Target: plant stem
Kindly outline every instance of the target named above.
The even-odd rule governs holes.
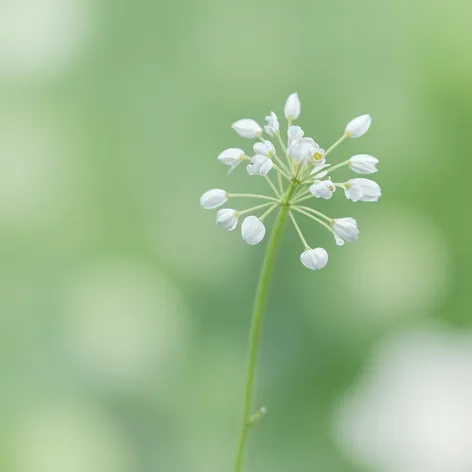
[[[249,345],[243,413],[241,429],[234,468],[233,472],[241,472],[243,465],[249,431],[252,426],[250,420],[252,413],[256,371],[259,348],[264,315],[267,301],[269,286],[279,244],[283,230],[289,211],[288,203],[297,184],[292,182],[288,189],[275,222],[270,240],[267,247],[259,278],[258,284],[255,297],[249,341]]]

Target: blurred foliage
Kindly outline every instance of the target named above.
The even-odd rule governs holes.
[[[225,147],[251,147],[229,129],[234,120],[247,116],[260,120],[271,110],[281,114],[287,94],[297,90],[303,103],[300,125],[326,147],[338,137],[349,119],[367,112],[375,119],[366,137],[346,143],[332,158],[337,161],[357,152],[378,156],[383,197],[378,205],[352,204],[336,194],[325,210],[334,216],[355,216],[361,224],[361,241],[340,249],[321,228],[302,222],[308,239],[330,251],[330,266],[317,274],[306,271],[299,262],[300,244],[292,228],[287,227],[272,289],[261,355],[257,402],[270,410],[251,438],[247,471],[321,470],[343,472],[357,471],[332,438],[332,412],[356,377],[375,345],[388,333],[438,319],[464,330],[470,328],[469,287],[471,280],[470,217],[466,217],[469,173],[469,126],[472,118],[471,3],[467,0],[378,2],[374,0],[221,2],[212,0],[161,3],[148,0],[0,0],[0,382],[0,470],[20,472],[230,471],[241,405],[249,315],[264,247],[246,247],[237,231],[229,235],[214,226],[214,214],[198,207],[199,194],[211,187],[251,191],[266,189],[263,179],[249,178],[242,167],[229,177],[215,158]]]

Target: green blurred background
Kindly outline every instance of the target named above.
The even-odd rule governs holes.
[[[281,119],[285,97],[296,90],[302,102],[300,125],[326,148],[339,137],[349,119],[367,112],[375,119],[367,136],[347,142],[331,156],[334,163],[358,153],[369,153],[381,160],[376,178],[384,192],[379,204],[352,204],[339,194],[318,206],[333,216],[354,216],[361,226],[360,243],[338,248],[328,233],[305,220],[301,225],[310,243],[327,248],[331,259],[327,269],[312,274],[298,262],[302,248],[293,229],[287,226],[275,273],[263,337],[256,404],[270,411],[251,437],[247,471],[282,471],[467,472],[472,466],[467,437],[472,437],[472,338],[470,334],[471,220],[469,215],[470,129],[472,122],[471,2],[467,0],[248,1],[56,0],[0,0],[0,470],[8,472],[222,472],[231,470],[240,416],[247,336],[253,295],[265,244],[245,246],[238,231],[229,234],[215,226],[213,213],[199,208],[199,195],[213,186],[236,192],[266,191],[264,179],[250,178],[242,167],[231,175],[215,158],[226,147],[251,147],[229,127],[238,118],[251,117],[260,121],[273,109]],[[374,445],[368,435],[383,430],[386,444]],[[404,430],[416,431],[406,445],[398,441]],[[415,416],[427,398],[428,408]]]

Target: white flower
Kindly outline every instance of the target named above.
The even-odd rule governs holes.
[[[256,121],[252,119],[241,119],[232,124],[232,128],[242,137],[251,139],[255,138],[260,137],[262,133],[262,129]]]
[[[318,147],[315,151],[313,156],[315,168],[324,168],[325,164],[326,164],[326,160],[324,157],[325,151],[317,145]]]
[[[294,120],[298,118],[301,110],[301,106],[299,98],[297,93],[292,93],[286,101],[284,109],[284,113],[287,120]]]
[[[359,231],[356,220],[352,218],[348,217],[349,218],[343,218],[335,219],[333,225],[333,229],[335,234],[336,242],[341,246],[339,239],[348,242],[354,242],[358,240],[359,235]]]
[[[315,141],[311,138],[304,138],[293,142],[290,146],[288,150],[289,156],[296,161],[301,162],[307,162],[314,154],[318,148],[318,146]]]
[[[264,128],[265,132],[271,136],[277,136],[279,132],[279,124],[278,119],[275,113],[271,111],[270,115],[265,117],[267,124]]]
[[[360,201],[369,202],[377,202],[381,195],[381,189],[379,185],[375,182],[371,180],[363,178],[356,178],[348,181],[344,186],[344,190],[346,198],[351,200],[354,202]]]
[[[315,182],[310,188],[310,192],[317,198],[330,199],[335,191],[336,189],[335,185],[329,180],[321,181],[316,179]]]
[[[304,134],[304,133],[303,129],[299,126],[290,126],[288,130],[288,146],[290,146],[294,141],[298,141],[303,138]]]
[[[365,114],[354,119],[350,121],[346,127],[345,132],[345,137],[356,138],[363,136],[368,130],[371,124],[372,120],[371,115]]]
[[[372,156],[364,154],[359,155],[355,155],[349,159],[348,164],[353,171],[360,174],[371,174],[376,172],[379,170],[375,167],[378,164],[379,160]]]
[[[228,198],[228,194],[224,190],[218,189],[211,189],[206,192],[201,196],[200,200],[200,204],[203,208],[208,209],[214,209],[222,205],[226,202]]]
[[[243,161],[245,157],[245,153],[242,149],[234,148],[228,148],[220,153],[217,159],[224,164],[228,166],[234,167],[238,165]]]
[[[222,209],[217,212],[216,220],[218,225],[230,231],[234,230],[238,224],[238,220],[239,214],[236,210],[232,209]]]
[[[253,216],[247,216],[243,222],[241,227],[241,231],[244,241],[251,245],[255,245],[262,241],[265,235],[265,227],[263,223],[257,217]]]
[[[311,270],[318,270],[323,268],[327,265],[328,259],[328,254],[326,250],[322,248],[317,248],[313,249],[310,249],[303,252],[300,256],[301,261],[304,266]]]
[[[273,166],[272,160],[266,156],[260,154],[256,154],[252,159],[250,164],[246,167],[249,175],[255,175],[266,176]]]
[[[256,142],[253,147],[254,153],[264,155],[269,157],[275,154],[275,150],[274,146],[270,141],[266,140],[263,141],[265,142]]]

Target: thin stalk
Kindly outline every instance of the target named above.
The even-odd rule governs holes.
[[[332,166],[328,169],[326,169],[328,173],[329,174],[333,172],[333,171],[338,169],[349,164],[349,160],[347,160],[343,162],[336,165]]]
[[[296,230],[306,250],[310,249],[310,248],[305,239],[298,224],[297,223],[295,218],[292,213],[291,211],[289,214],[289,215]]]
[[[330,218],[324,214],[312,208],[304,206],[298,206],[298,208],[299,208],[306,211],[311,212],[324,219],[331,223],[332,219],[333,218]]]
[[[266,174],[265,178],[268,183],[276,196],[277,196],[280,200],[281,196],[278,190],[277,190],[275,186],[267,175]]]
[[[268,216],[272,213],[272,211],[279,205],[275,204],[271,204],[273,205],[260,217],[259,216],[259,220],[262,221]]]
[[[267,200],[275,202],[279,202],[279,200],[275,198],[263,195],[251,194],[228,194],[228,198],[251,198]]]
[[[279,143],[286,157],[288,164],[289,168],[291,168],[291,164],[292,164],[291,160],[288,154],[288,151],[284,143],[280,134],[279,132],[277,135]]]
[[[344,133],[336,142],[325,151],[324,156],[325,157],[332,151],[340,144],[346,139],[346,135]]]
[[[280,193],[282,194],[284,193],[284,189],[282,180],[282,176],[280,171],[278,167],[275,166],[275,167],[277,174],[277,180]]]
[[[285,171],[278,166],[279,165],[274,164],[274,168],[282,174],[287,180],[291,181],[293,179]]]
[[[268,207],[270,205],[276,205],[276,203],[270,202],[255,206],[245,210],[239,211],[239,215],[242,215],[248,213],[264,208]]]
[[[270,240],[267,247],[259,278],[258,284],[255,297],[249,340],[246,380],[244,398],[243,412],[241,429],[233,472],[241,472],[243,465],[247,444],[248,435],[252,425],[251,420],[253,404],[256,371],[259,348],[264,315],[267,302],[269,287],[278,248],[281,238],[283,230],[289,211],[288,203],[297,184],[292,182],[288,189],[274,225]]]
[[[331,233],[335,234],[333,229],[331,226],[315,216],[297,207],[293,207],[293,210],[310,218],[314,220],[318,223],[327,228]]]
[[[293,204],[297,204],[303,201],[313,198],[313,196],[308,190],[308,194],[310,195],[304,196],[306,192],[302,192],[297,198],[297,199],[291,202]]]

